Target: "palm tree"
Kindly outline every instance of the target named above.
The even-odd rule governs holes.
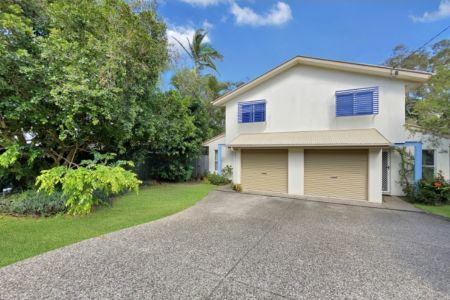
[[[206,67],[211,69],[217,72],[216,66],[214,62],[216,60],[223,60],[223,55],[213,48],[210,44],[203,41],[207,34],[207,31],[203,29],[197,29],[193,36],[192,43],[187,38],[189,49],[186,49],[181,42],[174,38],[186,52],[193,61],[194,62],[195,70],[200,71]]]

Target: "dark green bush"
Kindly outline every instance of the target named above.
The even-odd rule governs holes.
[[[225,185],[229,183],[230,183],[230,181],[227,177],[220,175],[212,173],[210,174],[208,174],[207,178],[210,183],[214,185]]]
[[[0,198],[0,213],[19,215],[50,216],[60,213],[65,213],[67,209],[66,210],[65,200],[61,192],[56,192],[50,195],[33,191],[28,191],[20,194],[12,195],[4,198]]]
[[[416,190],[410,193],[410,196],[414,202],[427,204],[434,205],[440,205],[450,203],[450,185],[440,173],[439,175],[433,178],[429,179],[422,179],[418,184]]]

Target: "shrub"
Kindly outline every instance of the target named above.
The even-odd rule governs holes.
[[[231,165],[226,165],[222,170],[222,175],[227,178],[230,178],[231,177],[233,173],[233,169]]]
[[[237,192],[242,192],[242,188],[241,184],[233,184],[232,187],[233,190]]]
[[[402,187],[402,189],[406,196],[409,200],[414,201],[414,198],[416,190],[416,185],[414,181],[414,158],[412,154],[405,148],[396,148],[396,150],[399,155],[401,159],[399,172],[400,178],[399,183]]]
[[[45,193],[33,191],[27,191],[20,194],[12,195],[2,199],[0,199],[0,212],[3,213],[17,215],[25,215],[48,216],[66,212],[67,208],[65,204],[65,199],[61,192],[56,192],[51,195]]]
[[[136,178],[136,174],[130,171],[125,170],[121,165],[128,164],[132,164],[129,162],[119,161],[113,164],[107,165],[107,160],[113,158],[115,155],[107,154],[103,155],[97,153],[94,160],[88,160],[84,161],[74,169],[63,166],[56,167],[51,169],[42,171],[41,175],[37,178],[36,183],[39,187],[38,191],[43,191],[50,195],[54,193],[57,188],[60,188],[64,197],[66,197],[66,205],[70,214],[85,214],[89,213],[94,205],[104,203],[104,199],[97,195],[104,195],[105,197],[123,192],[125,190],[132,190],[137,191],[141,182]]]
[[[209,182],[214,185],[225,185],[229,183],[230,183],[230,181],[227,177],[213,173],[210,174],[209,173],[207,177]]]
[[[440,205],[450,203],[450,185],[440,173],[439,175],[431,179],[423,179],[418,183],[416,191],[413,194],[413,199],[415,202],[434,205]]]
[[[450,185],[440,173],[432,179],[423,179],[418,183],[413,182],[414,168],[414,156],[404,148],[397,148],[397,151],[401,158],[400,171],[399,170],[400,180],[399,182],[402,187],[407,199],[412,202],[436,205],[446,204],[450,202]]]

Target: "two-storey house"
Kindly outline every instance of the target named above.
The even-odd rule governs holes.
[[[257,191],[319,197],[330,197],[381,203],[383,194],[402,195],[402,189],[399,183],[400,158],[394,147],[407,147],[414,156],[415,180],[419,180],[423,174],[432,174],[441,171],[448,179],[449,173],[449,140],[442,140],[438,146],[433,146],[420,136],[409,133],[405,126],[405,97],[407,92],[430,79],[431,73],[412,70],[394,69],[389,67],[352,63],[298,56],[213,101],[215,106],[224,106],[226,111],[226,126],[225,133],[204,143],[209,149],[209,172],[221,173],[223,167],[230,164],[233,169],[233,182],[242,185],[243,191]]]

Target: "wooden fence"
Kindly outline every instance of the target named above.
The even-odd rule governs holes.
[[[207,175],[209,168],[209,162],[208,155],[204,154],[203,153],[193,164],[193,169],[192,178],[195,179],[199,179]]]

